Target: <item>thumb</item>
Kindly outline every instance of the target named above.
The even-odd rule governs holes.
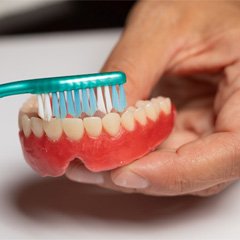
[[[163,195],[182,195],[204,190],[213,186],[238,179],[240,170],[239,163],[239,153],[238,149],[239,143],[239,137],[229,132],[219,132],[198,140],[189,143],[182,146],[174,152],[163,150],[153,152],[148,155],[125,167],[112,171],[111,176],[113,183],[124,188],[132,189],[136,189],[136,191],[149,194],[162,196]]]
[[[157,28],[161,26],[152,26],[149,30],[149,21],[155,21],[152,19],[142,18],[142,14],[141,12],[144,4],[137,4],[137,5],[132,12],[126,27],[120,39],[112,51],[101,71],[109,72],[107,71],[121,71],[125,73],[127,77],[127,81],[125,88],[127,99],[130,106],[138,100],[148,98],[154,86],[160,78],[164,71],[169,60],[174,53],[173,48],[174,44],[172,44],[173,40],[169,42],[170,36],[170,31],[165,33],[160,36],[156,36],[156,32],[158,31],[151,28]]]

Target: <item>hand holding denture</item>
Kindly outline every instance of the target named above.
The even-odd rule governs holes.
[[[189,194],[205,196],[217,193],[223,189],[233,181],[239,179],[240,171],[240,109],[239,105],[240,93],[239,89],[240,81],[240,49],[239,45],[240,33],[240,3],[219,1],[210,2],[152,1],[140,1],[134,8],[130,15],[125,29],[120,40],[107,61],[103,69],[105,71],[121,70],[126,73],[128,81],[125,89],[130,106],[140,99],[148,98],[153,89],[159,95],[169,96],[177,106],[178,112],[174,131],[170,136],[157,150],[124,167],[115,170],[94,174],[88,171],[80,164],[74,163],[67,173],[68,178],[76,181],[94,183],[104,187],[126,192],[137,192],[146,194],[162,196]],[[142,140],[148,142],[149,138]],[[122,160],[126,159],[123,154]]]

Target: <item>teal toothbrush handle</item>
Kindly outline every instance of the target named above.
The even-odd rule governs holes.
[[[120,85],[126,82],[126,75],[122,72],[107,72],[105,73],[100,73],[80,75],[66,76],[57,77],[43,78],[13,82],[0,85],[0,98],[12,95],[23,94],[28,93],[37,94],[41,94],[59,92],[75,90],[77,89],[94,88],[103,86]]]
[[[12,95],[22,94],[29,93],[33,92],[34,86],[32,85],[35,85],[26,81],[20,81],[18,82],[13,82],[0,85],[0,98]]]

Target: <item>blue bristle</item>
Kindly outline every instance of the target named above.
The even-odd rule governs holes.
[[[119,104],[119,98],[116,87],[114,84],[112,87],[112,102],[113,106],[116,111],[120,111]]]
[[[53,115],[54,116],[57,118],[58,118],[60,117],[59,108],[58,98],[57,93],[52,93],[52,101]]]
[[[125,92],[124,89],[123,84],[122,84],[120,85],[119,86],[120,99],[120,103],[119,110],[121,112],[125,110],[123,109],[125,109],[127,105]]]
[[[73,98],[72,93],[71,91],[67,91],[67,103],[68,113],[73,116],[75,116],[75,112]]]
[[[94,115],[95,111],[96,113],[97,107],[97,103],[95,93],[93,88],[91,88],[89,89],[90,95],[90,114],[91,116]]]
[[[61,118],[65,118],[67,114],[66,104],[65,100],[65,96],[64,92],[60,92],[59,94],[60,108],[60,116]]]
[[[75,112],[76,110],[75,116],[78,117],[81,115],[82,111],[80,97],[79,90],[74,90],[74,94],[75,106]]]
[[[90,115],[90,109],[88,99],[87,89],[82,89],[82,98],[83,112],[84,112],[89,115]]]

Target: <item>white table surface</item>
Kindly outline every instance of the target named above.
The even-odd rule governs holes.
[[[185,239],[240,239],[240,183],[236,184],[218,196],[207,198],[186,197],[162,198],[123,194],[100,189],[95,187],[74,183],[64,178],[42,178],[35,174],[25,162],[22,155],[18,137],[17,116],[18,110],[26,96],[16,96],[0,100],[1,121],[0,133],[0,239],[105,239]],[[98,71],[119,36],[119,31],[98,31],[94,32],[68,33],[7,38],[0,38],[0,82],[36,77],[85,73]]]

